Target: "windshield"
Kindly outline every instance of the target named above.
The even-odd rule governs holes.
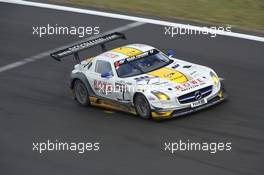
[[[161,68],[171,63],[172,61],[164,54],[158,51],[155,52],[157,53],[151,54],[146,56],[132,61],[128,61],[122,64],[115,64],[115,66],[118,76],[121,78],[129,77],[138,75],[153,71],[157,69]],[[127,61],[129,59],[128,57]]]

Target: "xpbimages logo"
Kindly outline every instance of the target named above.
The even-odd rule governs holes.
[[[61,142],[57,140],[54,141],[48,140],[44,142],[33,142],[32,145],[32,151],[40,153],[54,151],[71,151],[76,152],[80,154],[82,154],[88,151],[99,151],[100,149],[100,143],[98,142]]]
[[[219,27],[214,26],[210,27],[192,27],[188,24],[189,25],[180,25],[176,27],[166,26],[164,28],[164,34],[171,37],[171,38],[176,37],[180,35],[207,35],[211,37],[211,38],[215,38],[216,36],[225,32],[229,32],[229,33],[233,32],[230,30],[232,29],[231,26],[223,27],[219,26]]]
[[[98,26],[77,26],[79,27],[73,26],[58,26],[58,24],[52,25],[48,24],[44,26],[33,26],[32,29],[32,34],[36,36],[41,37],[48,35],[76,35],[81,38],[86,36],[87,35],[96,35],[100,33],[100,27]]]
[[[165,142],[164,145],[164,151],[167,151],[173,154],[179,151],[183,152],[184,151],[201,151],[208,152],[212,154],[214,154],[218,152],[227,151],[231,151],[232,149],[232,143],[230,142],[193,142],[189,140],[185,141],[180,140],[177,142]]]

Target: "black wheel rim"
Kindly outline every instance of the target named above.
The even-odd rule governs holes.
[[[82,83],[78,82],[75,84],[75,94],[78,101],[82,104],[84,104],[87,98],[87,92],[85,87]]]
[[[140,115],[146,117],[147,117],[149,112],[148,105],[146,101],[143,97],[139,97],[137,100],[137,109]]]

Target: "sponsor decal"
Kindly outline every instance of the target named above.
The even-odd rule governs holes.
[[[149,76],[145,75],[147,76],[142,76],[135,78],[136,82],[142,81],[145,80],[151,80],[149,79],[154,78]]]
[[[187,65],[183,66],[183,68],[190,68],[192,66],[190,65]]]
[[[132,57],[130,56],[134,56],[142,53],[143,52],[139,50],[134,48],[126,47],[121,47],[114,49],[111,51],[123,54]]]
[[[123,64],[134,61],[138,59],[144,58],[145,57],[151,55],[157,54],[159,51],[155,49],[151,49],[153,50],[150,50],[146,52],[141,53],[133,56],[127,57],[129,58],[122,59],[118,61],[117,61],[113,64],[117,67],[116,68],[120,66],[122,64]]]
[[[119,36],[115,35],[108,35],[110,36],[105,36],[91,40],[87,41],[84,42],[68,48],[61,51],[57,53],[56,54],[60,57],[61,57],[68,54],[81,50],[85,48],[87,48],[101,43],[106,42],[110,40],[114,39]]]
[[[176,86],[175,89],[177,90],[184,91],[195,88],[204,84],[205,84],[205,82],[198,78],[199,79],[194,79],[189,81]]]
[[[195,75],[193,74],[197,73],[196,69],[195,71],[193,71],[189,74],[191,75]]]
[[[179,63],[178,65],[177,63],[173,65],[172,68],[175,69],[180,66],[179,65]]]
[[[69,48],[70,51],[73,51],[80,50],[80,49],[92,46],[101,42],[104,42],[115,38],[117,36],[115,35],[109,35],[111,36],[103,37],[99,38],[85,42],[81,43],[82,44],[76,45],[74,46]]]
[[[163,76],[167,77],[171,77],[176,73],[173,72],[171,73],[166,74]]]
[[[99,91],[99,92],[104,94],[109,93],[113,92],[112,91],[112,84],[110,83],[98,80],[94,80],[93,86],[94,84],[94,89]]]

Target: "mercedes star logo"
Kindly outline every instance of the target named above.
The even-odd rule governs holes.
[[[198,100],[200,100],[202,97],[202,95],[200,91],[199,91],[195,92],[194,96],[195,94],[195,99]]]

